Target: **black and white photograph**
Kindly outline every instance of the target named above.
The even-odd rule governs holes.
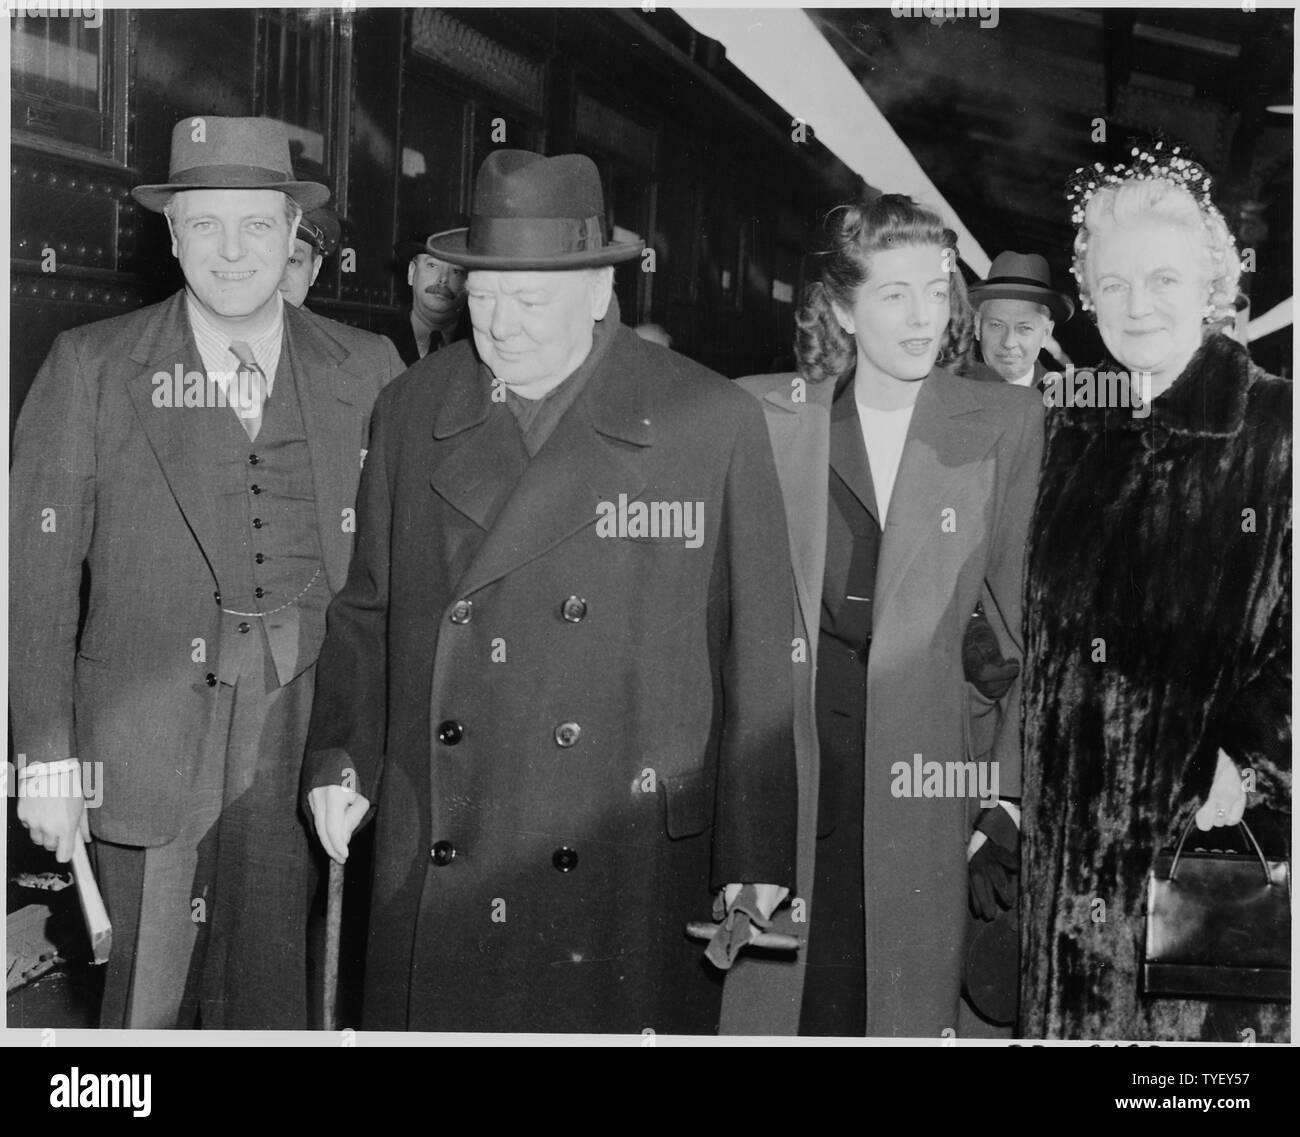
[[[1261,3],[1166,7],[883,4],[869,7],[106,6],[9,0],[9,440],[5,1042],[18,1046],[399,1045],[966,1047],[988,1072],[1012,1049],[1212,1043],[1241,1057],[1291,1043],[1293,7]],[[1094,1113],[1250,1110],[1254,1087],[1173,1050]],[[85,1050],[33,1089],[35,1104],[149,1114],[149,1080],[112,1082]]]

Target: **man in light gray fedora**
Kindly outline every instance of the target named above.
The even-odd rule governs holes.
[[[308,839],[295,800],[326,606],[345,579],[353,541],[353,509],[373,401],[392,370],[391,353],[342,341],[283,300],[278,290],[302,212],[325,204],[327,188],[293,177],[286,129],[274,119],[205,117],[186,118],[174,128],[168,181],[135,189],[139,204],[165,216],[186,286],[162,303],[61,334],[36,379],[17,425],[11,481],[10,698],[20,781],[19,817],[35,841],[67,861],[88,823],[114,934],[100,1024],[111,1027],[302,1028],[308,1024],[305,928],[313,877]],[[96,771],[103,801],[90,810],[75,779]],[[78,612],[83,571],[88,579],[88,606]]]
[[[1074,303],[1067,295],[1052,288],[1048,264],[1041,255],[1004,251],[993,260],[988,278],[969,287],[969,299],[976,313],[975,333],[985,368],[972,367],[971,377],[984,380],[1000,380],[1021,386],[1039,386],[1047,371],[1037,359],[1055,324],[1067,322],[1074,313]]]

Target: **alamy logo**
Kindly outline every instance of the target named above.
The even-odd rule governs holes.
[[[49,1100],[51,1108],[104,1108],[131,1109],[134,1117],[148,1117],[151,1112],[151,1074],[106,1074],[80,1073],[80,1068],[73,1066],[68,1074],[53,1075],[50,1080],[51,1092]]]
[[[4,4],[7,14],[13,19],[32,18],[82,18],[85,27],[89,29],[97,29],[102,26],[103,16],[98,4],[94,2],[74,5],[51,3],[46,0],[13,0]]]
[[[891,770],[891,795],[896,798],[961,798],[980,797],[980,805],[990,809],[999,802],[999,766],[997,761],[988,762],[924,761],[921,753],[914,753],[911,763],[900,761],[893,763]]]
[[[1129,409],[1134,419],[1147,418],[1151,412],[1152,377],[1150,372],[1075,370],[1072,364],[1066,367],[1065,372],[1051,371],[1044,376],[1042,397],[1045,407]]]
[[[255,417],[259,408],[253,393],[254,382],[260,380],[249,370],[222,372],[186,371],[179,362],[171,373],[159,371],[152,376],[153,387],[152,402],[155,407],[166,408],[193,407],[233,407],[240,417]]]
[[[598,519],[596,529],[597,537],[672,539],[683,540],[686,548],[699,548],[703,542],[702,530],[704,502],[674,501],[629,502],[627,494],[619,494],[618,502],[600,501],[597,505]]]

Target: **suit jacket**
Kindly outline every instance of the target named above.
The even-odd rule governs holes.
[[[178,830],[187,771],[210,719],[215,692],[207,677],[219,670],[220,587],[246,549],[223,545],[213,504],[194,460],[198,417],[179,407],[155,405],[156,377],[204,369],[188,323],[183,290],[160,304],[63,333],[57,338],[32,387],[16,427],[11,475],[10,554],[10,694],[15,752],[32,761],[67,758],[102,763],[104,800],[89,816],[94,835],[113,842],[146,846],[167,843]],[[319,537],[328,586],[336,592],[344,583],[353,540],[352,513],[373,399],[397,367],[396,355],[374,338],[361,341],[325,319],[284,306],[284,351],[291,353],[312,466]],[[88,605],[83,619],[78,609],[84,569],[88,576]]]
[[[1018,681],[1003,699],[1004,715],[963,679],[961,656],[962,637],[976,602],[981,600],[1004,657],[1019,659],[1022,567],[1042,448],[1043,420],[1036,394],[1007,384],[978,386],[936,368],[925,381],[916,401],[882,537],[875,585],[866,706],[864,836],[868,1035],[935,1037],[956,1024],[967,900],[966,846],[979,806],[979,796],[925,796],[911,775],[923,763],[997,762],[1000,796],[1017,796],[1019,785]],[[788,373],[739,380],[764,406],[787,510],[798,603],[795,619],[809,649],[809,662],[792,665],[799,790],[798,896],[805,904],[782,910],[781,931],[815,934],[817,910],[813,888],[819,771],[815,707],[816,644],[826,545],[832,385],[812,384]],[[741,960],[728,977],[722,1029],[730,1033],[793,1034],[798,1028],[803,966],[750,957]],[[866,502],[875,513],[873,489]]]
[[[417,363],[380,398],[361,490],[359,543],[347,586],[331,605],[303,785],[353,784],[377,806],[365,1026],[378,1029],[710,1032],[717,1028],[720,983],[683,932],[687,920],[708,918],[712,889],[731,881],[789,882],[793,876],[795,791],[788,668],[792,595],[783,512],[770,447],[756,403],[721,378],[616,326],[575,402],[530,462],[509,408],[491,399],[491,383],[466,341]],[[652,502],[702,503],[699,542],[624,526],[608,512]]]
[[[396,346],[389,336],[360,329],[344,322],[332,319],[310,309],[304,305],[297,310],[317,321],[324,333],[345,346],[355,357],[382,360],[382,372],[384,376],[384,384],[404,371],[408,365],[403,360]]]
[[[409,305],[399,310],[384,326],[382,334],[393,343],[404,364],[409,367],[420,361],[420,357],[411,321],[411,309]],[[464,338],[467,333],[468,318],[466,309],[462,309],[461,315],[457,322],[452,336],[453,342]],[[441,337],[430,336],[430,355],[444,346]]]

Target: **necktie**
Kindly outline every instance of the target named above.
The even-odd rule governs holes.
[[[266,400],[266,377],[256,360],[249,345],[243,341],[232,341],[229,348],[242,365],[237,377],[236,387],[228,394],[228,401],[234,408],[250,440],[255,440],[262,424],[264,404]]]

